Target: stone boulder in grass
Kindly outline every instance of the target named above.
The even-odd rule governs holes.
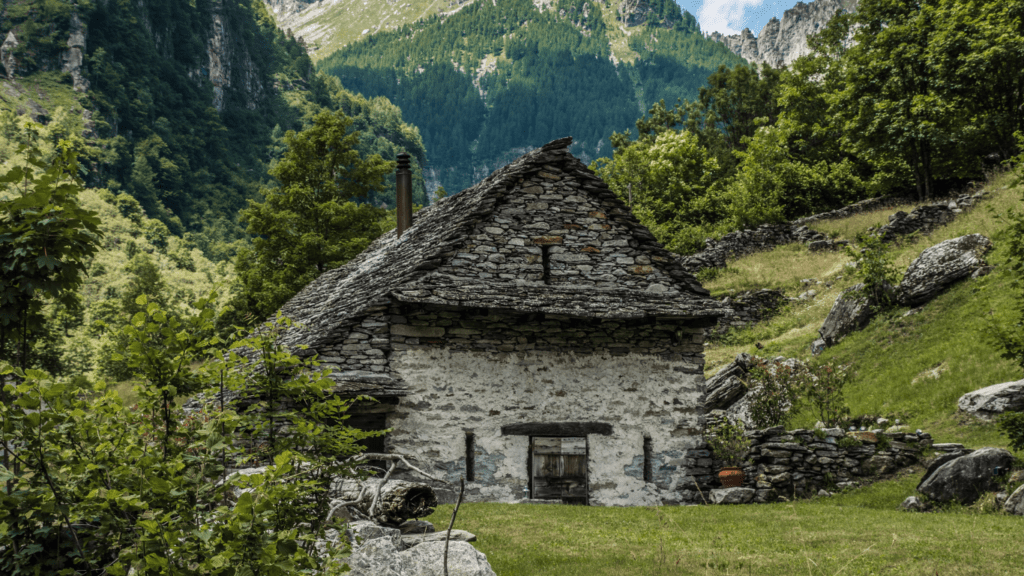
[[[962,412],[983,420],[989,420],[1006,412],[1024,412],[1024,379],[1019,381],[997,384],[976,390],[963,395],[958,401],[958,409]]]
[[[1014,461],[1012,454],[1005,449],[997,448],[983,448],[946,462],[927,473],[916,489],[933,501],[941,503],[957,502],[964,505],[972,504],[986,492],[995,488],[995,481],[997,474],[1008,472]]]
[[[900,304],[907,306],[917,306],[929,301],[953,283],[969,276],[979,269],[988,267],[983,255],[992,247],[991,240],[980,234],[971,234],[942,242],[925,250],[909,266],[897,290],[897,297]]]
[[[879,304],[865,289],[865,285],[861,283],[845,290],[840,294],[818,332],[821,337],[815,344],[815,351],[820,352],[819,348],[830,347],[836,344],[845,336],[864,327],[870,320],[874,314]],[[891,296],[894,290],[887,282],[882,289]]]

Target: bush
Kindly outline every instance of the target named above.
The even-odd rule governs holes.
[[[845,248],[847,253],[856,263],[856,276],[864,285],[863,291],[871,300],[872,306],[883,309],[895,305],[895,292],[893,288],[899,283],[901,275],[893,264],[894,257],[888,244],[882,238],[869,234],[859,234],[857,240],[860,250],[854,250],[849,245]]]
[[[722,460],[728,468],[741,466],[752,444],[745,434],[745,428],[742,422],[738,421],[734,423],[727,421],[712,428],[711,434],[706,440],[715,458]]]
[[[8,488],[0,496],[0,573],[107,574],[114,576],[172,574],[285,574],[319,570],[325,562],[315,544],[339,521],[329,522],[327,493],[333,478],[354,474],[346,456],[356,453],[365,434],[340,425],[347,404],[329,394],[333,382],[317,370],[315,361],[300,359],[274,344],[276,322],[260,334],[228,344],[212,334],[212,297],[196,303],[197,316],[179,319],[141,296],[136,303],[143,308],[122,331],[127,343],[122,361],[134,370],[140,402],[130,407],[102,382],[88,389],[69,384],[36,370],[0,369],[7,397],[17,400],[0,404],[0,442],[13,447],[0,473]],[[229,390],[259,401],[243,414],[221,404],[187,415],[179,407],[181,397],[204,388],[209,396]],[[261,449],[255,456],[267,465],[259,474],[228,477],[229,469],[253,465],[253,445]],[[276,436],[271,421],[287,427],[287,435]]]
[[[1001,415],[996,422],[1001,434],[1009,437],[1010,447],[1013,451],[1024,452],[1024,412],[1008,412]]]
[[[750,371],[752,384],[748,393],[750,419],[756,428],[766,428],[786,424],[800,397],[799,393],[806,376],[806,369],[800,365],[790,366],[776,361],[769,365],[766,361],[760,361]]]
[[[843,392],[846,384],[850,381],[849,365],[836,365],[831,362],[810,368],[804,388],[808,400],[816,412],[821,422],[830,427],[838,426],[849,413],[849,408],[845,403]]]

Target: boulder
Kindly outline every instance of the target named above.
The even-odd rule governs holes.
[[[730,407],[746,393],[747,389],[743,381],[747,376],[748,371],[754,362],[753,356],[745,353],[740,353],[735,360],[727,365],[706,381],[705,411],[716,409],[726,409]]]
[[[984,492],[992,489],[997,469],[1008,470],[1013,462],[1013,455],[1005,449],[995,448],[983,448],[944,463],[925,476],[917,487],[918,491],[932,500],[943,503],[955,501],[965,505],[971,504],[978,500]]]
[[[447,531],[440,532],[413,534],[408,534],[401,537],[402,544],[406,549],[411,547],[430,542],[444,542]],[[476,540],[476,535],[464,530],[452,529],[450,537],[450,541],[472,542]]]
[[[1024,516],[1024,485],[1022,485],[1010,495],[1004,504],[1003,508],[1006,513],[1020,516]]]
[[[752,501],[755,495],[755,490],[751,488],[736,487],[730,488],[714,489],[710,491],[710,499],[713,504],[746,504]]]
[[[379,538],[368,541],[356,548],[347,560],[352,576],[406,576],[412,573],[411,568],[410,558],[399,552],[390,538]]]
[[[944,241],[923,251],[919,257],[909,266],[897,290],[897,297],[900,304],[908,306],[917,306],[930,300],[954,282],[971,275],[974,271],[988,265],[982,256],[993,246],[988,238],[980,234],[972,234]]]
[[[402,573],[402,576],[443,576],[444,572],[444,557],[445,543],[443,541],[425,543],[397,555],[401,560],[402,564],[408,566],[407,571]],[[456,541],[448,543],[448,574],[462,576],[497,576],[484,555],[467,542]]]
[[[989,420],[1007,411],[1016,412],[1024,412],[1024,379],[1019,381],[996,384],[965,394],[958,400],[958,409],[962,412],[983,420]]]
[[[426,534],[435,532],[435,528],[433,524],[427,521],[419,520],[409,520],[402,523],[398,528],[403,535],[410,534]]]
[[[901,510],[910,511],[915,511],[919,512],[925,510],[925,505],[918,497],[914,496],[910,496],[903,501],[899,506]]]
[[[835,302],[822,326],[818,331],[825,346],[834,346],[846,335],[864,327],[873,315],[872,306],[869,298],[862,292],[864,285],[859,284],[843,291]]]
[[[371,541],[378,540],[389,540],[398,551],[404,549],[401,531],[397,529],[378,525],[370,521],[362,520],[349,523],[345,535],[354,548],[358,548]]]

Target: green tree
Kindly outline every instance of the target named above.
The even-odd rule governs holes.
[[[80,207],[76,199],[82,184],[78,177],[77,151],[71,143],[62,140],[49,163],[45,162],[36,148],[26,148],[26,166],[16,165],[0,177],[0,296],[0,360],[12,360],[16,354],[23,369],[27,367],[29,335],[40,328],[40,311],[45,297],[67,308],[75,308],[78,304],[77,289],[83,281],[90,258],[98,251],[101,234],[95,213]],[[20,341],[20,350],[8,351],[8,342]]]
[[[592,166],[619,198],[628,203],[636,216],[668,249],[676,251],[691,251],[700,248],[708,231],[721,217],[720,204],[714,191],[709,188],[718,166],[717,161],[699,144],[697,136],[691,132],[666,130],[653,137],[647,137],[615,152],[612,161],[598,161]]]
[[[236,267],[242,286],[241,309],[262,318],[267,316],[320,274],[343,264],[361,251],[381,233],[378,223],[384,212],[375,206],[355,202],[383,188],[385,176],[394,169],[394,164],[383,160],[379,155],[364,157],[356,150],[360,133],[348,131],[353,121],[341,112],[322,112],[315,117],[311,126],[300,133],[288,131],[283,139],[288,148],[280,162],[269,171],[278,181],[278,186],[263,189],[264,203],[252,201],[242,214],[248,232],[255,236],[251,249],[243,249],[237,257]]]
[[[844,56],[844,86],[832,99],[831,112],[843,121],[843,132],[856,151],[871,159],[892,155],[903,159],[912,170],[919,199],[932,198],[939,160],[945,155],[958,153],[957,144],[966,119],[937,81],[937,72],[930,46],[939,28],[941,0],[864,0],[858,7],[854,20],[857,25],[854,45]]]

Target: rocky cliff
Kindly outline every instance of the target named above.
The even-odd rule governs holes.
[[[733,52],[753,64],[767,63],[776,68],[787,66],[799,57],[810,53],[807,37],[816,33],[827,24],[832,17],[841,12],[855,10],[859,0],[815,0],[808,4],[800,2],[790,9],[785,11],[782,19],[772,18],[765,26],[756,38],[749,29],[744,29],[740,34],[726,36],[716,32],[711,34],[709,38],[723,43]]]

